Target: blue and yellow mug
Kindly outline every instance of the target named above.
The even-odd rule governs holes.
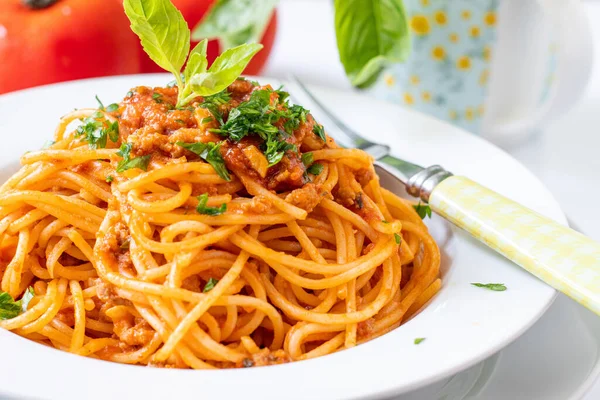
[[[405,0],[412,37],[412,52],[407,63],[390,65],[367,91],[375,96],[404,105],[448,121],[502,145],[510,145],[523,139],[551,118],[561,114],[580,97],[590,76],[592,61],[592,41],[588,22],[579,0]]]

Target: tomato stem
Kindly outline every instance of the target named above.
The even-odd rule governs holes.
[[[60,0],[21,0],[22,4],[31,9],[42,9],[47,8],[53,5],[59,1]]]

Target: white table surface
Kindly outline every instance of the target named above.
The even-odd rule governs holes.
[[[552,122],[542,131],[525,144],[509,151],[543,181],[560,203],[572,222],[585,233],[600,242],[600,62],[600,25],[593,22],[600,20],[600,2],[589,1],[584,3],[590,19],[595,41],[595,68],[584,96],[567,114]],[[307,82],[340,89],[351,89],[338,58],[333,23],[332,0],[282,0],[279,10],[279,30],[276,44],[264,74],[282,79],[291,71]],[[600,399],[600,382],[585,396],[585,400]]]

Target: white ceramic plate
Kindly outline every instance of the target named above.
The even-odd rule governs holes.
[[[413,390],[463,370],[486,358],[519,336],[539,318],[555,298],[555,291],[527,273],[457,230],[448,230],[440,218],[434,218],[431,225],[445,254],[443,288],[424,311],[398,329],[382,337],[352,349],[317,359],[271,367],[234,370],[198,371],[146,368],[114,364],[71,355],[30,342],[6,331],[0,331],[0,353],[6,362],[0,363],[0,393],[17,397],[46,399],[179,398],[258,398],[262,399],[321,398],[359,398],[389,396]],[[464,174],[562,223],[567,222],[558,205],[539,181],[520,164],[502,151],[463,131],[413,111],[353,94],[315,88],[317,95],[352,126],[374,139],[390,144],[395,155],[423,165],[438,163],[457,174]],[[139,85],[162,86],[171,79],[166,75],[146,75],[87,80],[38,88],[0,97],[0,133],[4,139],[0,151],[0,168],[5,178],[23,152],[41,147],[51,136],[59,117],[71,109],[95,105],[94,94],[107,103],[120,100],[131,87]],[[509,288],[504,292],[493,292],[471,286],[471,282],[502,282]],[[416,337],[426,337],[426,341],[417,346],[412,343]]]

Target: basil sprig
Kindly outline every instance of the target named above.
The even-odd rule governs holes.
[[[198,96],[208,96],[222,91],[237,79],[251,59],[263,46],[257,43],[245,44],[229,49],[219,56],[209,68],[206,54],[207,40],[203,40],[190,52],[190,31],[181,13],[169,0],[124,0],[124,9],[131,23],[131,29],[138,35],[145,51],[154,62],[162,68],[172,73],[179,88],[177,106],[182,107]]]

